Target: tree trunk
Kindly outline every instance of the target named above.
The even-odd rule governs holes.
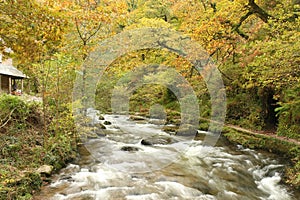
[[[267,23],[269,18],[271,18],[271,16],[265,11],[255,3],[255,0],[249,0],[248,5],[250,8],[250,12],[254,13],[255,14],[262,20],[266,23]]]

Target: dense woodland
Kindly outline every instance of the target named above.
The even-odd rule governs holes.
[[[74,127],[65,129],[66,121],[71,121],[71,109],[73,86],[76,76],[85,71],[81,66],[101,41],[122,32],[144,27],[163,28],[175,30],[189,37],[202,46],[215,62],[222,76],[226,90],[227,102],[226,123],[257,131],[272,132],[280,136],[300,140],[300,50],[300,0],[141,0],[0,0],[0,49],[5,58],[12,57],[15,65],[30,77],[25,83],[25,92],[32,95],[40,95],[43,99],[42,110],[52,116],[43,120],[40,130],[48,133],[59,132],[64,135],[72,132]],[[198,97],[202,118],[210,118],[210,97],[203,78],[186,59],[167,49],[144,49],[129,53],[116,59],[106,70],[98,86],[96,97],[96,108],[104,112],[111,112],[110,103],[111,92],[118,80],[135,67],[154,63],[174,68],[189,81]],[[133,94],[130,106],[131,112],[145,112],[154,104],[158,103],[164,105],[169,115],[176,115],[180,108],[172,92],[160,85],[145,85]],[[2,126],[4,121],[0,120],[0,130],[15,131]],[[299,170],[294,177],[299,184]],[[31,117],[25,124],[34,124]],[[11,48],[14,53],[7,53],[7,48]],[[29,114],[31,108],[26,108]]]

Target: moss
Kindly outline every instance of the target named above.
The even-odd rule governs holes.
[[[199,125],[199,130],[206,131],[207,131],[209,127],[209,123],[207,122],[200,122]]]

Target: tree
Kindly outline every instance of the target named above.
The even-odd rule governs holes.
[[[12,0],[1,2],[0,6],[1,14],[0,36],[5,42],[4,46],[11,48],[15,53],[16,60],[20,63],[35,62],[41,60],[45,56],[50,56],[57,52],[60,47],[61,41],[63,37],[64,28],[66,25],[66,20],[62,18],[60,14],[52,12],[48,9],[39,5],[34,0],[16,2]]]

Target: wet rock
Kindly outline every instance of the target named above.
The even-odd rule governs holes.
[[[105,120],[105,119],[101,114],[98,118],[98,120]]]
[[[181,136],[196,136],[198,132],[198,131],[195,126],[187,124],[188,125],[184,125],[177,130],[176,131],[176,135]]]
[[[97,131],[95,132],[98,137],[105,137],[106,135],[106,133],[102,130]]]
[[[154,144],[149,140],[145,139],[142,139],[141,142],[142,145],[150,146]]]
[[[61,180],[74,181],[72,177],[67,175],[63,175],[60,179]]]
[[[172,134],[176,133],[176,132],[178,128],[177,126],[164,126],[162,129],[163,131],[171,134],[174,133]]]
[[[166,136],[154,136],[156,137],[152,137],[144,139],[141,140],[141,144],[143,145],[150,146],[159,144],[160,145],[164,145],[171,144],[176,142],[173,138]]]
[[[67,167],[62,169],[60,173],[64,174],[63,177],[68,176],[70,176],[70,174],[74,174],[79,172],[80,170],[80,166],[78,165],[73,164],[69,164]],[[82,154],[81,156],[83,156]]]
[[[125,151],[134,152],[139,150],[139,148],[131,146],[124,146],[120,149],[123,151]]]
[[[101,129],[105,129],[107,128],[103,125],[104,124],[99,123],[95,124],[95,127]]]
[[[181,120],[182,119],[169,118],[171,119],[167,119],[167,124],[173,124],[177,126],[180,126]]]
[[[78,151],[81,156],[81,157],[90,156],[91,154],[89,150],[87,149],[85,145],[81,144],[79,144],[77,148],[78,148]]]
[[[106,121],[105,120],[104,125],[110,125],[113,124],[109,121]]]
[[[141,116],[132,115],[128,118],[131,120],[136,121],[142,121],[146,120],[146,118]]]
[[[44,165],[40,166],[37,170],[37,174],[38,173],[46,175],[51,175],[51,174],[53,170],[53,166],[49,165]]]
[[[166,120],[162,119],[152,119],[148,122],[155,125],[164,125],[166,122]]]
[[[88,133],[87,135],[87,139],[97,139],[98,137],[98,135],[94,133]]]

